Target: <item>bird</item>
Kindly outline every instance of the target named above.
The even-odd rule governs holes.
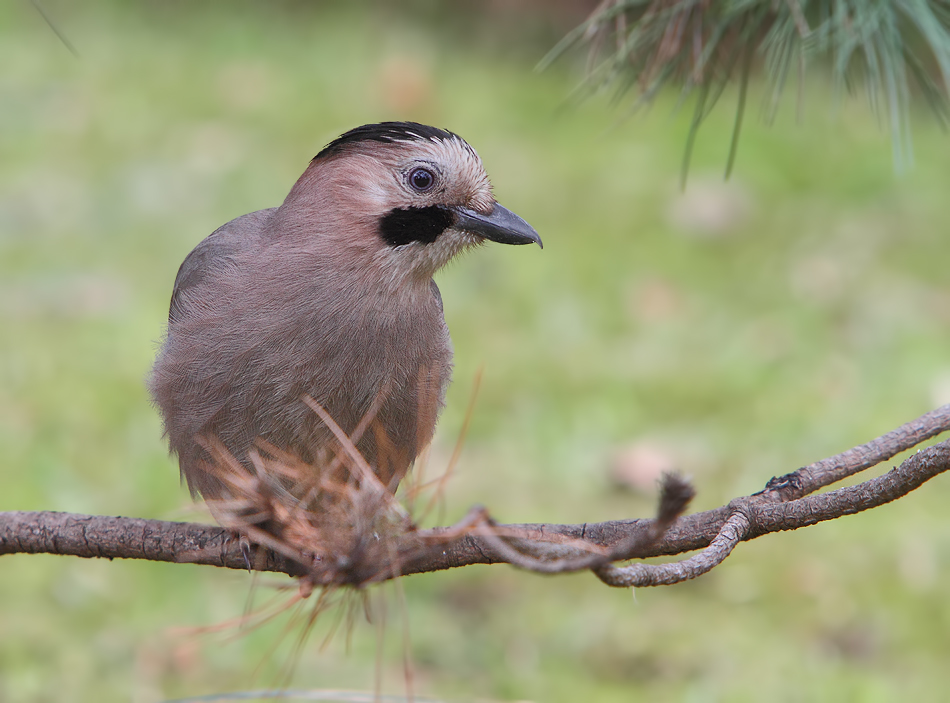
[[[167,327],[148,382],[151,397],[163,418],[165,436],[193,497],[211,501],[232,499],[231,488],[209,467],[211,439],[250,469],[253,448],[263,442],[310,463],[325,461],[336,450],[338,437],[312,407],[318,405],[347,436],[384,485],[392,492],[433,435],[451,378],[453,350],[434,273],[458,255],[487,241],[513,245],[544,244],[530,224],[497,202],[480,157],[466,141],[451,131],[412,122],[381,122],[357,127],[332,140],[314,157],[280,206],[248,213],[220,227],[196,246],[180,265],[171,296]],[[361,421],[371,416],[373,429],[360,428]]]

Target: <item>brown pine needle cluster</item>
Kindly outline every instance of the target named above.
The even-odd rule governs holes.
[[[310,572],[320,571],[322,583],[353,584],[362,583],[366,565],[388,560],[392,539],[415,528],[408,514],[387,487],[383,485],[352,445],[341,446],[330,461],[309,463],[260,439],[250,454],[250,467],[238,462],[217,439],[208,438],[203,442],[212,459],[205,468],[228,487],[232,498],[207,502],[211,513],[220,524],[237,532],[254,544],[266,547],[298,562]]]

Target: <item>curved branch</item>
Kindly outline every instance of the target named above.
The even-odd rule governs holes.
[[[662,585],[696,577],[722,562],[739,542],[773,532],[797,529],[882,505],[909,493],[931,478],[950,469],[950,439],[918,452],[887,473],[859,484],[816,495],[806,494],[885,460],[950,428],[950,406],[944,406],[875,440],[772,481],[762,493],[733,500],[729,505],[677,519],[668,529],[658,529],[663,520],[624,520],[582,525],[538,524],[493,525],[483,511],[474,511],[459,526],[407,531],[391,536],[390,559],[350,568],[345,579],[320,559],[306,565],[259,546],[252,560],[254,569],[308,577],[315,583],[363,583],[475,564],[509,563],[550,574],[591,568],[609,586]],[[215,526],[118,517],[106,517],[47,512],[0,512],[0,554],[43,553],[105,558],[131,558],[248,569],[248,556],[234,532]],[[609,561],[679,554],[700,549],[704,551],[678,563],[614,567]]]
[[[607,585],[614,587],[638,587],[670,585],[694,578],[706,573],[726,559],[737,545],[748,533],[750,522],[747,516],[741,512],[735,512],[729,517],[716,537],[707,548],[697,554],[682,561],[665,564],[647,564],[639,563],[621,567],[617,567],[609,564],[593,570],[596,576]]]

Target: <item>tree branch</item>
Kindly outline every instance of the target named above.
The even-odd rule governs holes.
[[[307,577],[314,584],[360,584],[475,564],[507,563],[542,573],[560,573],[590,569],[608,585],[622,587],[670,584],[699,576],[723,562],[739,542],[774,532],[796,529],[877,507],[903,496],[950,467],[950,439],[919,451],[889,472],[859,484],[816,495],[808,494],[880,463],[950,429],[950,408],[948,404],[872,441],[770,481],[763,492],[733,500],[728,505],[676,519],[692,495],[688,485],[670,477],[662,489],[668,510],[657,519],[625,520],[576,525],[546,524],[494,524],[483,509],[474,509],[458,525],[424,530],[407,529],[387,537],[386,550],[372,552],[371,560],[354,554],[320,558],[306,564],[257,545],[251,561],[255,570]],[[133,518],[94,516],[49,512],[0,512],[0,554],[41,553],[103,558],[127,558],[248,569],[248,555],[234,531],[215,526]],[[668,564],[638,564],[617,567],[612,561],[672,555],[702,549],[687,560]],[[682,489],[672,509],[669,496]]]
[[[165,562],[190,563],[236,569],[247,569],[247,563],[235,532],[217,526],[123,517],[99,516],[45,511],[37,512],[0,512],[0,555],[19,553],[68,555],[89,558],[126,558]],[[300,575],[307,572],[298,563],[269,550],[262,550],[258,570]]]

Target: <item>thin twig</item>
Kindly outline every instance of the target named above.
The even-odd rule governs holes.
[[[76,59],[80,58],[78,51],[72,43],[58,27],[37,0],[31,0],[32,5],[63,44]]]
[[[927,440],[950,430],[950,404],[946,404],[867,443],[809,465],[794,472],[771,480],[766,489],[778,492],[783,500],[789,500],[809,494],[889,459]]]

